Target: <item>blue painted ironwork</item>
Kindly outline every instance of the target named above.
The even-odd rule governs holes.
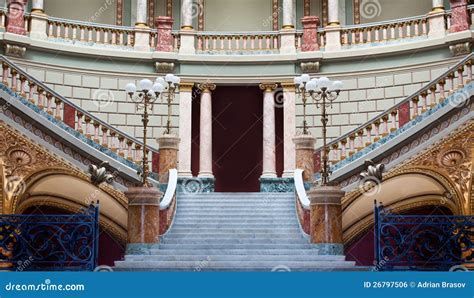
[[[441,271],[448,270],[454,266],[459,265],[474,264],[474,216],[425,215],[403,215],[390,213],[383,205],[375,203],[374,213],[375,217],[375,258],[377,270],[385,271],[394,270],[436,270]]]
[[[83,209],[81,213],[65,215],[49,215],[41,214],[19,215],[0,215],[0,269],[26,271],[42,270],[53,271],[71,271],[82,270],[91,271],[97,267],[98,259],[99,215],[99,208],[97,204]]]

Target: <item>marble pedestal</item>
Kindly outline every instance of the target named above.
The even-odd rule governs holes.
[[[163,193],[156,188],[148,187],[131,187],[124,193],[129,200],[128,205],[128,241],[126,251],[127,254],[141,254],[146,253],[146,251],[159,243],[159,216],[160,210],[159,206]]]
[[[343,255],[342,219],[341,200],[345,193],[337,186],[315,186],[307,193],[310,200],[310,233],[311,243],[322,253],[334,255]]]
[[[306,182],[312,182],[314,179],[314,147],[316,140],[312,135],[307,134],[305,135],[299,135],[292,139],[295,145],[296,155],[296,169],[303,169],[303,180]]]
[[[159,180],[160,184],[163,183],[168,183],[169,175],[169,169],[177,169],[178,163],[178,149],[180,138],[174,135],[166,134],[156,139],[159,146],[159,170],[160,168]]]

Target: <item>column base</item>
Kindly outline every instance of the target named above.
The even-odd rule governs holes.
[[[319,243],[317,244],[312,244],[311,246],[314,251],[315,249],[315,254],[318,255],[344,255],[344,248],[343,244],[325,243]]]
[[[178,179],[177,192],[180,193],[189,194],[206,193],[210,193],[215,191],[215,178],[195,177],[179,177]]]
[[[262,177],[259,179],[260,183],[260,192],[273,192],[278,193],[293,192],[294,190],[294,181],[293,177],[284,177],[280,178],[276,177],[274,178]]]

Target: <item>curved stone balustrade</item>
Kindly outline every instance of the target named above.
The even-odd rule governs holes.
[[[371,46],[388,44],[401,41],[406,41],[441,37],[446,35],[446,31],[451,29],[451,11],[431,12],[425,15],[373,23],[337,27],[318,28],[316,33],[305,39],[303,32],[313,31],[315,27],[289,32],[272,31],[266,32],[212,32],[200,31],[183,34],[175,30],[170,34],[172,19],[163,20],[170,23],[157,29],[103,24],[70,20],[38,14],[25,14],[24,26],[32,39],[45,39],[75,44],[95,46],[100,45],[120,49],[146,51],[171,52],[179,52],[182,44],[186,46],[182,52],[187,54],[198,53],[210,54],[214,53],[231,55],[240,54],[265,54],[292,53],[297,50],[302,52],[305,44],[307,51],[318,51],[322,50],[332,52],[370,44]],[[5,27],[8,19],[7,12],[4,8],[0,13],[0,27]],[[472,18],[474,14],[474,5],[469,5],[466,12]],[[331,34],[331,46],[327,47],[327,34]],[[308,46],[309,42],[317,46]],[[166,44],[164,51],[162,43]],[[188,40],[182,42],[183,37]]]
[[[115,46],[134,47],[135,31],[133,27],[118,26],[99,24],[94,23],[68,20],[62,19],[60,18],[48,17],[47,24],[47,37],[51,38],[67,40],[77,42],[110,45]]]
[[[351,46],[365,44],[387,42],[395,40],[414,38],[425,36],[427,36],[429,30],[428,19],[427,15],[413,17],[407,18],[383,22],[364,24],[360,25],[346,26],[341,29],[341,46]]]
[[[472,64],[474,60],[474,54],[470,54],[448,70],[425,86],[390,109],[333,141],[328,143],[330,164],[333,166],[376,142],[380,141],[386,137],[391,133],[396,131],[412,120],[426,113],[442,102],[450,95],[468,83],[472,81]],[[316,155],[319,156],[322,148],[316,149]],[[465,94],[464,100],[468,99],[469,94]]]
[[[141,165],[143,143],[136,139],[108,124],[76,105],[18,67],[3,56],[0,56],[2,67],[1,79],[2,84],[18,94],[39,110],[45,112],[75,130],[76,133],[93,142],[98,150],[103,151],[108,149],[120,157],[134,163],[136,168]],[[157,172],[157,160],[158,151],[153,148],[149,147],[149,158],[153,172]]]
[[[244,52],[249,51],[253,52],[256,51],[267,51],[278,50],[280,46],[280,36],[278,32],[238,32],[234,33],[208,32],[198,32],[196,35],[198,52],[225,52],[240,51]]]

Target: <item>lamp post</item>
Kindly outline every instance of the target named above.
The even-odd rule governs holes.
[[[148,79],[142,79],[139,83],[138,88],[132,82],[126,85],[125,89],[130,98],[136,104],[136,111],[143,110],[142,116],[143,130],[143,139],[142,166],[143,170],[141,174],[142,178],[142,186],[149,186],[148,179],[149,172],[147,142],[147,131],[149,119],[149,111],[153,111],[153,104],[162,96],[166,95],[167,99],[168,111],[167,126],[166,124],[165,134],[169,134],[171,130],[171,104],[174,99],[176,88],[180,82],[180,78],[172,74],[168,74],[164,77],[158,77],[154,83]]]
[[[322,177],[321,185],[326,186],[329,184],[329,178],[330,172],[328,160],[327,135],[327,125],[328,121],[327,108],[331,108],[333,102],[338,96],[343,86],[342,82],[338,81],[332,81],[325,77],[311,79],[308,74],[302,74],[301,76],[293,78],[296,86],[297,94],[302,97],[304,118],[303,123],[303,134],[308,134],[306,118],[306,102],[308,97],[312,98],[315,103],[317,108],[321,107],[322,112],[321,115],[321,120],[323,128],[323,145],[321,178]]]

